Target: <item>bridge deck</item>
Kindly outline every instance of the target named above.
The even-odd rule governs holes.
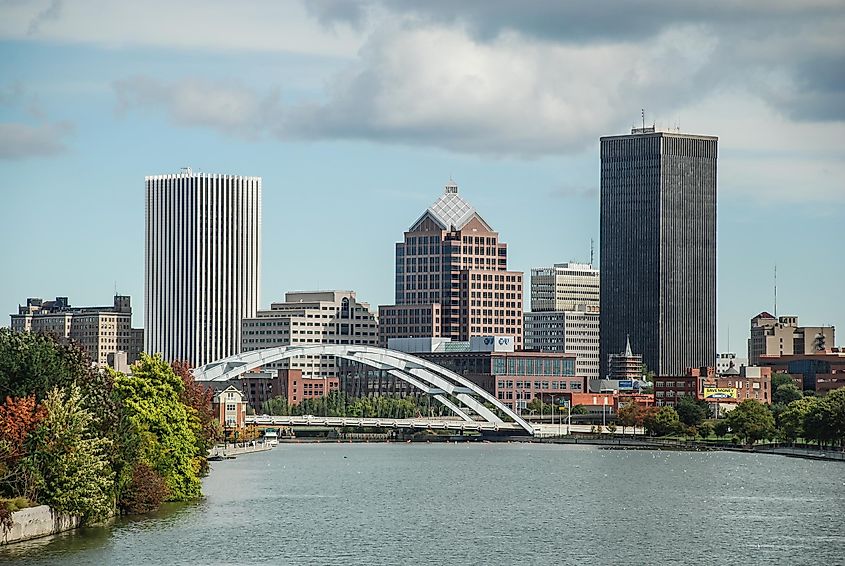
[[[516,423],[491,423],[479,421],[471,422],[460,420],[409,419],[343,417],[297,416],[276,416],[256,415],[246,417],[246,424],[260,426],[324,426],[347,427],[400,428],[426,430],[487,431],[511,431],[524,434],[524,429]]]

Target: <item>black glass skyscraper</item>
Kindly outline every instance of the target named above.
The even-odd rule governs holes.
[[[714,365],[716,356],[716,179],[717,137],[658,132],[651,128],[634,129],[631,135],[601,137],[601,278],[600,350],[602,376],[607,372],[608,355],[623,352],[629,335],[633,351],[642,354],[646,367],[659,375],[682,375],[687,368]]]

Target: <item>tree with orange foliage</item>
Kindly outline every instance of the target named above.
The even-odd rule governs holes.
[[[19,466],[20,459],[27,455],[26,441],[46,415],[43,406],[36,401],[35,394],[24,397],[7,397],[4,403],[0,407],[0,491],[6,495],[16,496],[30,491],[31,475]]]
[[[44,408],[36,400],[34,394],[26,397],[7,397],[4,403],[0,407],[0,440],[8,442],[17,449],[21,449],[28,436],[45,416]]]

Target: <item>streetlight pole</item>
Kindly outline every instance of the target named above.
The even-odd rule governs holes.
[[[606,426],[606,416],[607,396],[603,397],[603,410],[602,417],[603,415],[602,426],[602,431],[603,433]]]
[[[539,396],[540,402],[540,409],[541,409],[540,413],[541,418],[540,421],[541,428],[542,427],[543,421],[543,410],[544,406],[542,394],[541,392]]]
[[[559,425],[558,436],[562,436],[562,417],[559,413],[560,413],[560,408],[559,403],[557,407],[556,405],[556,408],[558,412],[558,425]]]

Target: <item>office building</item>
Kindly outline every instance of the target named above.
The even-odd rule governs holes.
[[[524,323],[525,349],[535,351],[558,352],[576,355],[576,374],[591,379],[599,379],[599,313],[580,311],[551,311],[549,312],[528,312],[524,314]]]
[[[631,135],[601,137],[601,352],[602,374],[606,373],[609,354],[623,351],[628,334],[634,351],[641,352],[647,368],[660,375],[682,375],[687,368],[711,365],[716,357],[716,181],[717,137],[658,132],[652,127],[633,129]]]
[[[50,302],[39,298],[28,298],[26,306],[19,306],[17,314],[11,314],[11,330],[22,332],[36,332],[50,334],[63,341],[73,341],[85,352],[92,363],[99,366],[110,366],[124,371],[138,359],[142,350],[136,337],[143,336],[143,329],[135,329],[131,328],[132,318],[131,300],[129,296],[114,295],[113,306],[72,307],[67,297],[58,297]]]
[[[271,304],[270,309],[258,311],[256,315],[243,320],[241,352],[292,345],[347,344],[378,345],[378,324],[369,304],[358,301],[354,291],[333,290],[331,291],[291,292],[285,294],[285,301]],[[308,380],[327,380],[336,387],[324,387],[325,392],[336,389],[337,363],[334,356],[324,355],[307,355],[265,365],[264,370],[300,370],[302,379],[308,385]],[[305,390],[316,388],[316,384],[310,384]]]
[[[777,356],[797,354],[801,355],[824,351],[834,347],[835,333],[835,326],[814,326],[806,327],[798,326],[798,316],[785,316],[775,317],[767,312],[762,312],[751,319],[750,337],[748,341],[748,355],[750,365],[760,365],[761,356]]]
[[[804,391],[813,391],[818,395],[823,395],[832,390],[845,387],[845,348],[831,348],[822,352],[784,354],[780,355],[761,355],[759,362],[762,367],[770,368],[774,372],[789,374],[794,380],[796,387]]]
[[[396,244],[395,304],[379,306],[379,343],[385,347],[391,338],[422,336],[444,337],[464,342],[474,336],[493,335],[508,335],[514,337],[516,349],[521,349],[523,344],[522,272],[507,271],[507,245],[501,242],[498,234],[459,193],[457,185],[450,182],[445,188],[443,195],[416,220],[404,235],[404,241]]]
[[[600,304],[600,272],[590,264],[568,262],[553,265],[553,267],[535,268],[531,270],[531,312],[567,311],[598,312]]]
[[[591,379],[599,379],[599,341],[600,335],[599,304],[600,282],[599,272],[589,264],[563,263],[549,268],[536,268],[531,270],[531,312],[524,313],[524,333],[525,349],[530,350],[571,353],[576,355],[576,374]]]
[[[238,353],[240,348],[242,319],[254,316],[259,303],[261,221],[261,178],[216,174],[194,173],[188,167],[179,173],[146,177],[145,316],[145,350],[151,353],[161,353],[167,361],[183,360],[196,367]]]
[[[576,374],[574,355],[562,353],[516,351],[513,336],[478,336],[465,341],[453,341],[447,338],[413,338],[391,339],[388,345],[390,349],[406,352],[435,363],[465,377],[499,399],[502,403],[519,412],[523,412],[532,399],[539,398],[545,403],[561,403],[575,393],[582,393],[585,389],[585,378]],[[361,368],[342,377],[342,386],[347,393],[358,396],[378,394],[412,393],[406,388],[393,382],[397,379]]]

